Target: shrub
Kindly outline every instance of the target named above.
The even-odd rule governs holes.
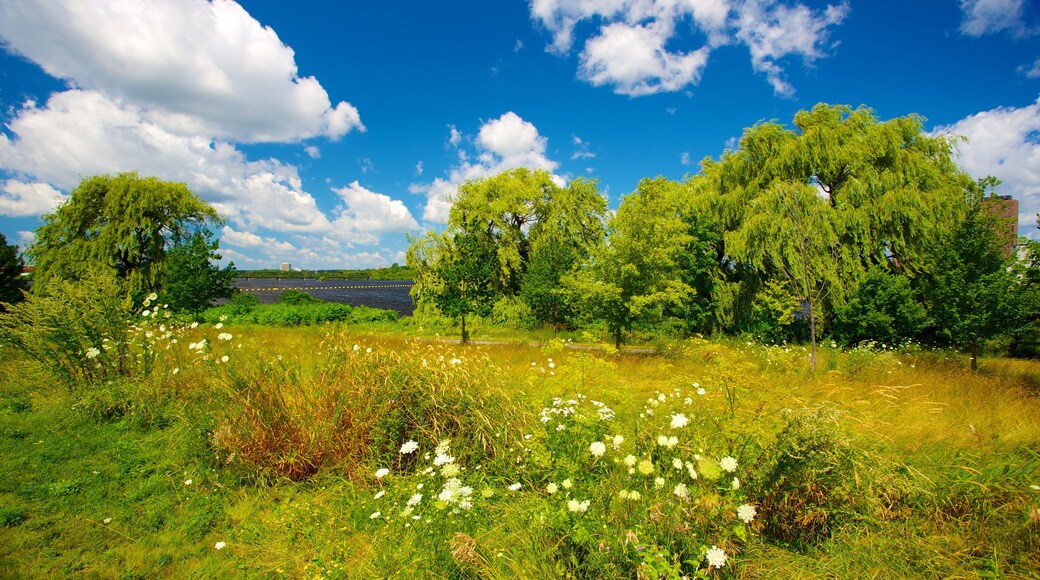
[[[851,345],[870,340],[889,345],[895,345],[917,336],[928,321],[927,311],[915,297],[909,281],[905,276],[891,275],[878,268],[872,268],[848,302],[836,310],[833,328],[835,338],[844,344]]]
[[[262,361],[248,369],[227,368],[222,384],[226,401],[221,405],[212,443],[226,459],[242,462],[259,474],[301,480],[332,467],[354,480],[371,477],[371,464],[387,465],[398,471],[409,471],[416,465],[397,453],[404,442],[414,439],[429,447],[447,438],[458,455],[478,462],[496,456],[499,440],[512,433],[510,403],[495,387],[499,382],[484,360],[463,359],[443,349],[413,349],[404,353],[360,347],[333,335],[326,339],[319,365],[308,374],[282,366],[280,361]]]

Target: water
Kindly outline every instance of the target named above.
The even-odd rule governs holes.
[[[233,286],[257,297],[263,305],[279,302],[281,295],[285,290],[292,289],[300,290],[325,301],[395,310],[401,316],[411,315],[414,308],[409,292],[413,284],[413,281],[328,280],[321,281],[312,279],[238,279]]]

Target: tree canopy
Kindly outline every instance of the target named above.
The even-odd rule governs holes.
[[[0,303],[13,304],[22,300],[23,296],[22,292],[28,288],[27,281],[22,274],[24,263],[20,256],[16,245],[8,244],[4,235],[0,232]],[[0,306],[0,312],[4,308]]]
[[[160,289],[169,246],[176,240],[182,239],[192,230],[221,222],[216,211],[190,191],[185,184],[166,182],[153,177],[141,177],[132,173],[95,176],[83,180],[71,193],[67,201],[50,214],[43,216],[44,224],[37,230],[35,240],[27,253],[36,267],[35,282],[43,286],[51,279],[79,280],[90,268],[110,268],[134,295],[143,295]]]

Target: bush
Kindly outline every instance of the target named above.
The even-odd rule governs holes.
[[[373,464],[390,466],[397,471],[411,471],[415,460],[398,453],[405,441],[415,440],[430,448],[448,438],[457,456],[477,462],[496,456],[501,446],[499,441],[512,434],[510,403],[494,386],[500,382],[484,360],[464,360],[445,350],[415,348],[403,354],[379,348],[362,348],[333,335],[327,339],[318,367],[308,374],[282,366],[279,361],[262,362],[245,369],[228,368],[222,383],[225,396],[211,440],[221,455],[262,475],[303,480],[325,469],[336,469],[352,480],[371,478]]]
[[[856,468],[857,454],[838,425],[838,411],[818,409],[807,413],[791,416],[772,444],[765,449],[750,482],[760,501],[758,508],[765,535],[773,540],[802,549],[828,538],[840,524],[854,514],[859,490]]]
[[[293,303],[282,302],[270,305],[256,305],[249,307],[233,304],[209,309],[203,313],[203,319],[210,323],[224,322],[231,324],[253,324],[273,326],[290,326],[311,325],[338,322],[354,323],[379,322],[393,322],[397,320],[397,313],[392,310],[373,308],[365,306],[353,306],[339,303],[327,302],[314,299],[303,293],[298,293],[309,297]]]
[[[908,279],[904,276],[892,275],[873,267],[846,304],[836,309],[833,327],[834,338],[846,345],[854,345],[864,341],[871,341],[894,346],[917,336],[928,321],[927,311],[921,303],[916,300]]]

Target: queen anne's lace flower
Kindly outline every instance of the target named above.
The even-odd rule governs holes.
[[[757,514],[756,508],[749,504],[743,504],[737,508],[737,517],[741,520],[746,524],[751,522]]]
[[[681,413],[672,415],[670,424],[671,428],[675,429],[679,429],[686,426],[689,422],[689,419],[685,415]]]
[[[714,545],[707,551],[706,558],[709,567],[721,568],[726,565],[727,557],[723,550]]]
[[[594,441],[590,446],[590,451],[593,456],[600,457],[605,453],[606,448],[604,443],[600,441]]]
[[[586,512],[590,504],[590,500],[585,500],[580,502],[575,499],[573,499],[568,502],[567,506],[569,511],[577,513],[582,512]]]
[[[738,463],[736,459],[730,456],[726,456],[721,459],[719,465],[723,471],[731,473],[736,471]]]
[[[419,446],[417,442],[413,440],[409,440],[402,445],[400,449],[400,454],[410,454],[417,450]]]
[[[375,473],[376,478],[380,479],[389,474],[389,469],[385,468],[379,468]]]

